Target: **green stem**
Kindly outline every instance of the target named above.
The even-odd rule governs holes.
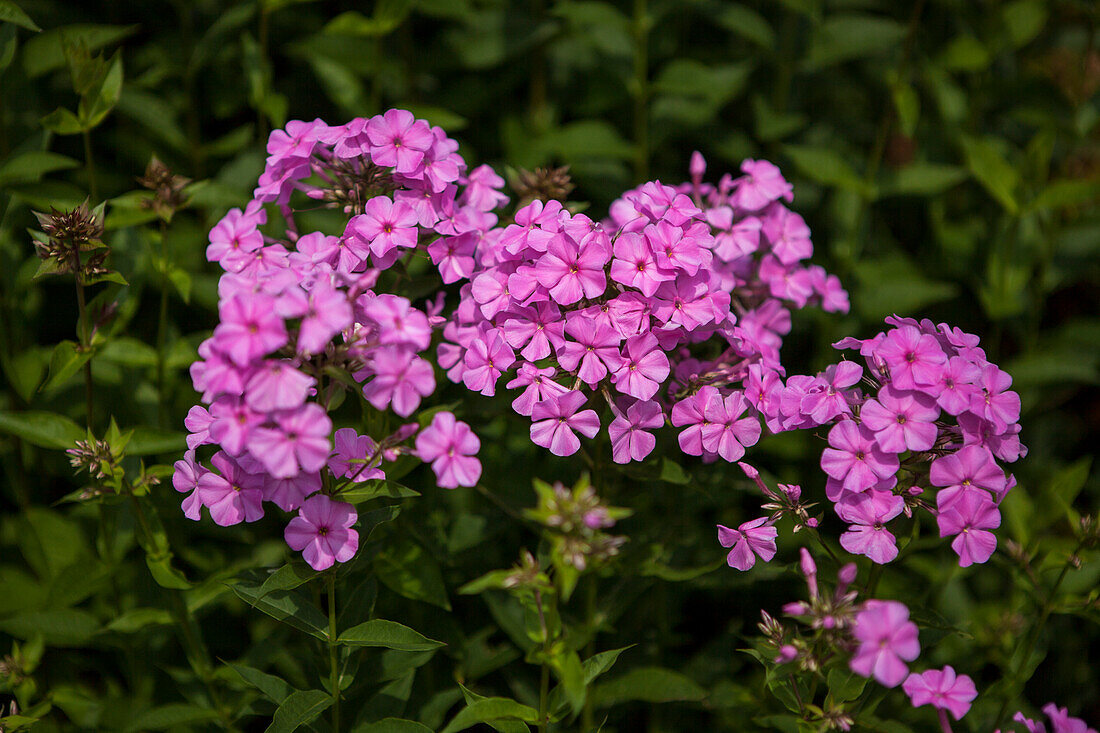
[[[98,196],[95,175],[95,169],[90,138],[90,130],[84,130],[82,134],[84,147],[85,159],[85,165],[88,178],[88,185],[90,197],[93,202],[98,202]]]
[[[542,733],[546,733],[548,725],[548,712],[547,708],[548,704],[549,682],[549,667],[543,662],[541,669],[539,715],[538,730]],[[583,730],[590,730],[587,726]]]
[[[78,308],[78,336],[81,348],[86,349],[90,348],[90,339],[88,335],[90,330],[86,321],[86,303],[84,289],[79,269],[80,267],[79,254],[73,253],[76,260],[76,270],[74,277]],[[94,406],[94,396],[92,366],[92,360],[90,357],[83,365],[85,388],[86,416],[86,423],[89,430],[93,428]]]
[[[590,576],[587,580],[585,611],[585,623],[588,636],[588,641],[585,654],[587,658],[591,658],[595,652],[596,626],[595,622],[597,593],[596,580],[595,576]],[[593,723],[594,719],[591,695],[586,694],[582,711],[582,730],[587,731],[593,730]]]
[[[649,171],[649,131],[648,108],[649,94],[648,71],[648,37],[650,21],[648,16],[646,0],[634,0],[633,32],[635,45],[633,64],[634,120],[635,161],[634,170],[636,182],[640,183],[648,179]]]
[[[162,428],[168,427],[168,401],[166,393],[166,357],[168,313],[168,295],[170,283],[167,276],[168,268],[166,250],[166,222],[162,219],[160,225],[160,253],[162,276],[157,336],[157,364],[158,422]]]
[[[335,579],[331,574],[327,580],[328,613],[329,619],[328,643],[330,670],[330,686],[332,694],[332,728],[334,732],[340,731],[340,713],[339,702],[340,698],[339,681],[339,673],[337,659],[337,651]]]

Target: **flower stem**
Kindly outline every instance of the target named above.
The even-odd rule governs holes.
[[[337,661],[336,628],[336,611],[335,578],[330,575],[327,580],[327,592],[329,625],[328,634],[328,641],[330,672],[330,686],[332,694],[332,731],[340,731],[340,712],[339,701],[340,697],[339,684],[339,673]]]
[[[650,21],[647,11],[647,0],[634,0],[633,21],[633,32],[635,45],[633,62],[634,126],[635,159],[634,170],[636,184],[648,179],[649,169],[649,130],[648,109],[649,95],[648,72],[648,37]]]
[[[939,709],[938,712],[939,720],[943,733],[953,733],[949,720],[947,716],[947,711],[943,709]]]
[[[88,178],[88,187],[90,196],[93,201],[98,202],[98,197],[95,176],[95,169],[90,138],[90,130],[83,130],[83,139],[85,159],[85,166]]]
[[[158,421],[162,428],[168,427],[168,402],[166,392],[166,359],[168,316],[168,294],[170,283],[168,276],[168,269],[166,253],[166,222],[162,219],[160,225],[160,254],[162,273],[161,292],[157,334],[157,365]]]
[[[549,667],[543,662],[541,669],[539,712],[539,716],[538,729],[540,733],[546,733],[548,724],[548,712],[547,707],[548,703],[549,683]]]
[[[86,303],[84,289],[79,270],[79,254],[74,254],[77,259],[74,279],[78,308],[78,325],[77,329],[80,346],[84,349],[91,348],[87,334],[89,330],[86,320]],[[83,365],[85,388],[86,416],[86,424],[90,431],[93,425],[93,409],[94,405],[92,367],[92,361],[90,357]]]

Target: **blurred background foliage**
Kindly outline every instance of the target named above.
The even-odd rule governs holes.
[[[849,288],[854,311],[844,318],[798,313],[783,356],[790,372],[822,368],[841,335],[871,336],[890,312],[948,322],[980,335],[991,359],[1011,373],[1024,402],[1023,437],[1032,452],[1016,468],[1021,487],[1006,506],[1001,548],[1016,542],[1041,577],[1072,551],[1074,510],[1096,514],[1100,483],[1090,461],[1100,438],[1100,8],[1089,0],[558,0],[379,0],[375,3],[296,0],[181,0],[153,3],[0,0],[0,408],[3,519],[0,525],[0,643],[46,644],[35,684],[57,709],[42,729],[147,730],[202,725],[204,694],[154,599],[156,587],[134,552],[134,518],[121,508],[112,537],[96,531],[96,511],[85,503],[54,505],[77,486],[61,452],[69,435],[52,424],[33,431],[19,414],[51,411],[84,421],[78,362],[56,342],[73,338],[76,307],[70,285],[33,278],[32,212],[104,201],[112,264],[130,283],[97,285],[89,309],[113,305],[94,362],[100,433],[109,415],[137,430],[127,453],[171,464],[192,393],[185,369],[216,320],[217,270],[203,260],[207,231],[229,207],[244,205],[263,166],[265,137],[289,119],[345,120],[403,106],[457,137],[468,163],[517,168],[569,165],[579,200],[597,217],[622,190],[648,179],[684,181],[692,149],[706,155],[711,181],[749,157],[774,160],[795,185],[794,207],[811,225],[819,260]],[[631,537],[621,577],[601,580],[602,649],[639,644],[618,663],[641,676],[609,682],[598,705],[620,702],[604,730],[745,729],[761,687],[759,668],[741,653],[763,607],[771,610],[802,593],[796,575],[770,566],[744,576],[722,568],[713,523],[735,525],[756,511],[746,481],[735,469],[684,462],[663,472],[606,480],[612,502],[637,511],[618,528]],[[434,726],[461,696],[454,679],[482,692],[528,697],[534,688],[507,633],[507,610],[453,595],[456,588],[490,569],[510,566],[532,534],[473,491],[435,492],[379,535],[383,557],[415,557],[426,569],[418,604],[396,560],[378,606],[449,647],[424,667],[404,712]],[[1057,607],[1033,660],[1012,658],[1020,637],[1047,601],[1020,581],[1022,564],[1007,550],[977,573],[923,556],[884,575],[882,596],[922,599],[972,638],[924,639],[928,663],[953,661],[989,692],[968,721],[980,731],[1019,682],[1025,706],[1057,700],[1093,722],[1100,720],[1096,591],[1099,564],[1071,574],[1062,589],[1078,598]],[[277,520],[221,531],[183,521],[169,489],[152,494],[186,574],[208,579],[186,593],[216,659],[276,669],[293,681],[308,673],[282,627],[249,611],[221,582],[247,568],[273,566],[286,554]],[[577,467],[531,449],[502,399],[465,409],[484,439],[485,482],[508,508],[532,506],[534,493],[515,474],[573,481]],[[764,440],[751,458],[780,478],[822,491],[813,437],[783,436]],[[189,206],[163,224],[135,181],[153,155],[190,180]],[[215,661],[217,685],[248,689],[225,665]],[[394,670],[361,668],[374,685],[396,678]],[[684,677],[646,677],[656,664]]]

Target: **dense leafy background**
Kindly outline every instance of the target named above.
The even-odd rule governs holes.
[[[987,691],[961,729],[987,730],[1014,683],[1029,680],[1011,709],[1057,701],[1094,723],[1099,719],[1097,561],[1069,573],[1030,661],[1012,657],[1047,601],[1005,549],[1014,540],[1029,553],[1041,587],[1048,588],[1071,549],[1077,512],[1096,514],[1100,483],[1090,461],[1100,436],[1100,12],[1090,0],[784,0],[780,1],[380,0],[376,3],[190,0],[145,3],[0,0],[0,194],[0,471],[0,646],[44,640],[34,697],[55,705],[38,730],[202,729],[209,724],[209,693],[189,667],[169,610],[134,539],[134,517],[125,504],[109,504],[104,526],[93,502],[57,503],[80,486],[61,451],[84,418],[82,381],[53,345],[75,337],[76,305],[69,279],[33,280],[32,211],[105,200],[113,264],[130,286],[100,284],[91,294],[120,304],[95,360],[97,420],[137,428],[128,455],[169,464],[182,448],[182,417],[195,399],[185,370],[216,320],[216,270],[202,258],[207,231],[228,208],[246,203],[262,164],[267,133],[292,118],[340,121],[397,106],[414,110],[460,139],[467,162],[524,167],[569,164],[577,186],[571,198],[601,212],[620,191],[645,179],[684,180],[690,151],[704,152],[712,181],[750,156],[774,160],[795,184],[795,207],[811,223],[819,259],[849,287],[854,311],[844,319],[801,313],[784,352],[790,370],[820,369],[832,356],[827,344],[845,334],[871,336],[890,312],[944,320],[981,335],[991,358],[1010,372],[1024,400],[1024,441],[1030,446],[1001,531],[1001,550],[987,566],[961,571],[936,547],[883,575],[878,594],[935,608],[945,631],[923,637],[928,664],[951,662]],[[683,461],[688,475],[622,477],[601,466],[602,491],[636,513],[618,527],[631,538],[619,567],[592,584],[603,621],[596,651],[632,645],[594,694],[606,730],[743,730],[761,714],[762,670],[742,649],[759,616],[802,594],[798,576],[777,564],[743,575],[724,567],[712,527],[754,517],[750,488],[737,470]],[[463,415],[484,438],[485,483],[499,503],[470,490],[439,492],[421,468],[405,480],[424,495],[374,535],[368,556],[382,587],[369,580],[346,612],[391,617],[449,645],[420,665],[411,694],[385,682],[408,679],[409,653],[364,654],[354,688],[371,706],[364,721],[392,709],[436,727],[453,715],[462,684],[483,695],[537,696],[538,670],[524,665],[503,603],[454,594],[459,586],[492,569],[507,567],[539,538],[506,512],[535,504],[528,477],[573,481],[580,468],[531,448],[506,401],[466,401]],[[302,635],[250,609],[223,581],[286,561],[278,519],[225,531],[182,519],[174,493],[164,484],[152,492],[178,565],[198,586],[184,594],[213,656],[213,688],[262,717],[273,709],[228,664],[271,670],[304,690],[314,678],[311,647]],[[135,181],[153,154],[195,182],[188,207],[163,228],[141,204]],[[821,492],[812,436],[765,439],[752,455],[774,475]],[[121,61],[122,84],[94,89],[85,99],[86,149],[64,39]],[[909,711],[897,692],[877,713],[927,728],[929,716]],[[41,410],[70,416],[71,424],[33,422]],[[585,587],[565,615],[583,614]],[[442,402],[466,396],[452,386]]]

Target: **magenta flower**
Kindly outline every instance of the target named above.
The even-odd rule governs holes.
[[[904,501],[901,497],[888,492],[872,490],[861,493],[846,495],[836,506],[837,513],[843,521],[850,523],[848,529],[840,538],[841,546],[850,553],[865,555],[875,563],[884,564],[896,558],[898,552],[894,535],[885,527],[885,523],[897,517],[904,508]]]
[[[589,438],[594,437],[599,429],[599,420],[597,414],[591,409],[578,412],[579,408],[587,401],[580,391],[571,391],[562,395],[549,397],[545,400],[534,405],[531,416],[533,421],[530,431],[532,441],[536,444],[547,448],[554,454],[560,456],[573,455],[580,447],[580,442],[573,431],[577,431]]]
[[[898,455],[883,452],[877,444],[870,430],[849,420],[843,420],[835,425],[828,434],[829,448],[824,449],[821,458],[821,467],[828,476],[841,482],[846,491],[862,491],[885,479],[892,477],[899,467]]]
[[[298,508],[306,498],[322,488],[322,481],[319,473],[307,473],[303,472],[294,477],[280,479],[268,477],[262,488],[264,500],[272,502],[284,511],[292,511]]]
[[[749,159],[742,162],[741,171],[746,175],[737,181],[740,183],[731,198],[731,203],[738,208],[749,211],[756,211],[781,198],[789,201],[793,199],[793,188],[782,176],[778,168],[773,164],[765,160],[756,161]]]
[[[745,454],[745,447],[753,445],[759,440],[761,429],[757,416],[751,414],[743,418],[741,416],[749,407],[741,391],[734,391],[723,398],[710,400],[704,407],[705,424],[701,426],[702,447],[705,451],[717,454],[729,462],[737,461]]]
[[[324,410],[317,404],[307,403],[301,409],[276,415],[274,427],[260,427],[253,432],[248,445],[249,451],[274,478],[289,478],[297,475],[300,471],[317,472],[326,464],[331,451],[329,438],[333,425]]]
[[[949,711],[956,720],[960,720],[969,710],[972,702],[977,696],[976,688],[972,679],[966,675],[957,675],[954,669],[949,665],[940,670],[929,670],[921,674],[911,673],[903,684],[903,689],[910,698],[913,706],[918,707],[929,704],[938,709]]]
[[[625,415],[619,413],[607,428],[612,444],[614,462],[624,464],[632,461],[640,461],[650,454],[656,444],[656,438],[645,429],[657,429],[664,425],[664,416],[659,404],[652,401],[636,401],[627,408]]]
[[[211,461],[217,471],[203,473],[198,479],[196,492],[202,503],[207,507],[214,522],[220,526],[230,526],[244,521],[253,522],[263,517],[262,494],[263,476],[247,472],[232,458],[220,450],[213,457]]]
[[[348,562],[358,550],[359,534],[351,528],[357,520],[356,510],[350,504],[334,501],[327,496],[320,494],[307,499],[299,509],[298,516],[291,519],[284,532],[284,538],[291,549],[302,552],[305,560],[316,571],[326,570],[336,562]]]
[[[906,451],[922,451],[930,449],[935,443],[938,431],[935,421],[941,412],[932,397],[920,392],[901,390],[887,384],[879,392],[876,399],[866,401],[860,409],[860,422],[874,432],[876,441],[882,450],[889,453],[902,453]]]
[[[550,367],[541,369],[529,362],[524,362],[517,371],[517,376],[505,386],[510,389],[524,387],[524,392],[511,403],[513,408],[519,415],[530,416],[535,405],[551,396],[559,396],[568,392],[568,388],[551,379],[556,375],[556,368]]]
[[[474,254],[478,240],[476,235],[471,232],[456,236],[441,237],[428,244],[427,251],[433,263],[438,267],[443,283],[448,284],[469,278],[475,269]]]
[[[502,328],[505,338],[512,347],[518,349],[522,347],[521,356],[529,361],[537,361],[552,354],[552,348],[564,343],[564,321],[557,305],[550,301],[538,302],[530,307],[522,307],[509,312],[503,323]]]
[[[361,481],[386,478],[384,473],[377,465],[367,466],[367,460],[378,459],[378,443],[366,435],[359,435],[353,428],[341,428],[334,433],[334,451],[328,460],[327,465],[333,476]]]
[[[799,412],[810,417],[815,424],[821,425],[843,414],[852,414],[847,398],[847,389],[859,383],[863,373],[862,367],[851,361],[842,361],[837,364],[828,366],[820,380],[825,388],[806,393],[799,403]]]
[[[716,387],[707,385],[697,392],[674,404],[671,413],[670,418],[672,425],[678,427],[689,426],[677,436],[682,452],[688,455],[702,455],[704,451],[703,438],[703,430],[710,422],[706,415],[706,409],[711,402],[716,401],[721,402],[722,398]]]
[[[902,389],[917,389],[919,385],[925,386],[938,384],[947,358],[935,337],[922,332],[915,326],[905,325],[888,332],[882,342],[875,350],[874,355],[882,360],[889,370],[890,380],[893,386]]]
[[[451,412],[439,412],[433,418],[432,423],[416,437],[416,452],[421,460],[432,463],[432,468],[436,475],[438,487],[452,489],[461,486],[475,486],[480,477],[482,469],[481,463],[475,456],[480,448],[480,441],[467,424],[457,420]]]
[[[613,374],[612,381],[619,391],[641,400],[649,400],[656,394],[661,384],[667,379],[670,372],[670,365],[667,355],[660,349],[657,338],[651,332],[632,336],[626,340],[625,351],[620,366]]]
[[[190,408],[184,422],[185,427],[189,432],[186,441],[188,450],[193,450],[197,447],[212,442],[209,432],[210,427],[214,419],[206,409],[199,405],[195,405]]]
[[[1095,729],[1091,728],[1081,719],[1069,716],[1068,712],[1068,708],[1060,708],[1053,703],[1049,703],[1041,709],[1049,718],[1053,729],[1053,733],[1096,733]]]
[[[905,662],[915,660],[920,651],[917,626],[909,620],[909,612],[904,604],[894,601],[869,600],[864,603],[863,608],[856,616],[853,634],[860,646],[850,661],[850,668],[863,677],[873,677],[886,687],[895,687],[905,679],[908,672]]]
[[[577,317],[566,321],[565,332],[577,341],[564,341],[557,350],[558,362],[563,369],[576,372],[580,379],[591,387],[596,385],[611,371],[618,369],[622,362],[619,347],[622,338],[612,327],[594,323],[589,318]]]
[[[1011,376],[994,365],[988,364],[983,368],[979,384],[983,391],[973,394],[970,410],[991,423],[1002,433],[1008,426],[1017,422],[1020,416],[1021,402],[1019,395],[1008,389],[1012,383]]]
[[[362,315],[376,323],[378,328],[378,343],[385,345],[408,345],[420,350],[427,349],[431,340],[431,328],[426,315],[421,311],[412,307],[410,301],[406,298],[389,294],[379,294],[362,306]]]
[[[365,131],[371,145],[370,152],[372,162],[379,166],[393,167],[398,174],[414,174],[423,162],[426,153],[432,148],[435,138],[428,123],[423,120],[416,120],[410,111],[391,109],[384,114],[373,117],[366,123]]]
[[[656,291],[660,283],[674,278],[675,274],[660,269],[647,239],[638,233],[628,232],[619,236],[614,243],[613,248],[615,258],[612,262],[609,273],[611,279],[624,285],[638,289],[647,297],[651,297]]]
[[[988,530],[1000,527],[1000,513],[993,501],[981,492],[969,491],[960,495],[947,508],[940,511],[937,520],[941,537],[956,535],[951,545],[959,557],[959,567],[966,567],[976,563],[980,564],[986,562],[995,550],[997,542],[994,534]]]
[[[175,462],[172,482],[174,489],[181,493],[191,492],[181,502],[185,517],[197,522],[201,516],[202,499],[197,489],[201,477],[209,471],[195,460],[195,452],[192,448],[185,452],[184,459]]]
[[[464,358],[465,369],[461,378],[469,390],[479,391],[487,397],[495,394],[496,384],[502,373],[514,363],[516,357],[498,329],[493,329],[471,343]]]
[[[934,486],[943,487],[937,494],[937,505],[942,512],[964,494],[969,493],[976,489],[983,489],[990,492],[997,497],[1003,496],[1007,487],[1007,482],[1004,472],[996,462],[989,450],[977,445],[968,445],[953,453],[936,458],[931,464],[929,471],[929,480]]]
[[[780,205],[770,209],[763,220],[762,232],[772,246],[772,250],[778,260],[785,266],[793,265],[801,260],[809,258],[814,251],[810,239],[810,230],[801,216]]]
[[[396,248],[415,248],[417,241],[417,217],[415,211],[404,201],[395,201],[385,196],[376,196],[367,202],[363,214],[352,217],[347,226],[347,231],[353,235],[352,240],[358,240],[369,246],[370,253],[379,258],[384,257]],[[357,249],[352,244],[354,253],[362,259],[366,259],[366,249]]]
[[[261,293],[248,296],[236,295],[219,303],[220,324],[215,328],[214,339],[219,349],[233,360],[240,367],[246,366],[253,360],[283,346],[288,338],[284,322],[274,311],[274,299]]]
[[[300,371],[290,362],[283,360],[268,360],[260,366],[246,384],[246,401],[251,408],[260,412],[297,409],[305,402],[316,380]]]
[[[362,391],[364,396],[371,405],[380,410],[390,407],[400,416],[407,417],[419,406],[422,397],[430,395],[436,388],[434,372],[429,361],[411,353],[408,348],[399,346],[377,348],[373,353],[371,369],[356,373],[355,378],[363,378],[373,372],[373,379],[365,384]]]
[[[755,565],[757,555],[765,562],[771,561],[777,551],[775,540],[779,531],[770,524],[766,516],[741,524],[736,531],[722,525],[717,525],[720,545],[731,549],[727,556],[727,565],[742,571],[747,571]]]
[[[536,274],[539,284],[548,289],[553,300],[560,305],[571,305],[584,297],[593,298],[603,294],[606,287],[606,279],[603,268],[609,259],[608,253],[597,247],[580,248],[568,237],[561,235],[550,240],[545,254],[537,261]]]
[[[266,416],[252,409],[245,401],[239,398],[226,396],[219,398],[212,403],[210,412],[212,419],[209,428],[209,435],[212,441],[218,444],[231,455],[240,455],[244,450],[255,428],[264,422]]]
[[[982,389],[976,385],[981,376],[981,370],[973,362],[958,356],[952,356],[944,366],[938,383],[931,386],[930,393],[935,395],[938,404],[947,413],[957,416],[969,409],[972,402]]]
[[[300,353],[313,354],[321,352],[334,336],[352,324],[353,315],[352,310],[346,294],[338,290],[330,284],[322,280],[315,284],[310,292],[306,309],[302,316],[297,347]]]

